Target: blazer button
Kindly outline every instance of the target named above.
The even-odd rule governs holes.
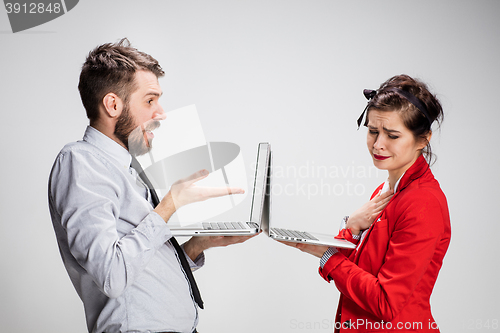
[[[346,320],[343,324],[343,328],[351,328],[351,322],[350,320]]]

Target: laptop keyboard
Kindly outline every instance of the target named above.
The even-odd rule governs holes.
[[[302,232],[294,230],[283,229],[279,228],[271,228],[270,230],[276,234],[286,239],[290,238],[294,239],[298,239],[313,240],[318,241],[318,239],[306,232]]]
[[[204,222],[202,223],[204,230],[226,230],[243,229],[247,229],[245,225],[243,223],[239,222]]]

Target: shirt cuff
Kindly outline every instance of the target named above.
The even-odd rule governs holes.
[[[190,267],[193,272],[204,266],[205,262],[205,256],[203,251],[201,254],[198,255],[198,256],[194,261],[188,256],[184,250],[184,244],[182,244],[181,247],[186,257]]]
[[[340,265],[343,261],[348,260],[342,253],[337,251],[336,253],[332,254],[322,267],[319,267],[319,273],[320,275],[325,281],[329,282],[333,279],[330,277],[330,273]]]
[[[326,251],[325,252],[320,260],[320,267],[323,268],[326,263],[330,258],[333,255],[339,251],[336,248],[332,247],[331,247]]]

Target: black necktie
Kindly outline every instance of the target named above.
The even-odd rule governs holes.
[[[174,237],[171,237],[169,240],[175,249],[178,255],[181,265],[190,284],[191,289],[195,300],[199,307],[203,310],[203,302],[198,288],[190,267],[184,252]],[[132,156],[132,160],[131,167],[135,169],[139,175],[148,188],[150,192],[152,198],[153,206],[156,207],[160,202],[156,192],[152,184],[146,175],[136,158]]]

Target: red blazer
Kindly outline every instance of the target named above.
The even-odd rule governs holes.
[[[406,172],[399,183],[397,191],[385,209],[368,230],[364,238],[355,250],[342,250],[331,257],[319,272],[328,281],[333,279],[341,294],[336,317],[335,332],[383,332],[393,330],[397,331],[440,332],[432,316],[429,300],[450,241],[451,231],[449,215],[446,198],[422,155]],[[380,191],[382,184],[375,191],[372,197]]]

